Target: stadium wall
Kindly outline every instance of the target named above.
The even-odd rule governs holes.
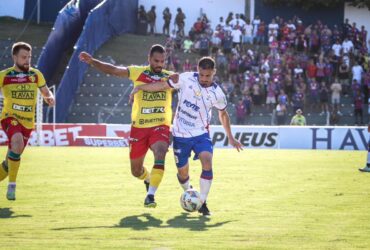
[[[151,6],[156,5],[156,13],[157,17],[156,22],[156,30],[158,33],[162,33],[162,28],[164,23],[162,13],[165,8],[169,7],[172,17],[170,26],[170,30],[174,30],[174,23],[175,17],[177,13],[177,8],[180,7],[184,13],[186,17],[185,22],[185,32],[188,33],[190,29],[196,21],[198,17],[200,17],[201,13],[206,13],[210,21],[213,28],[217,25],[219,21],[219,17],[223,16],[225,20],[229,12],[238,13],[245,13],[245,0],[228,0],[227,2],[220,0],[204,1],[206,0],[189,0],[185,1],[181,0],[139,0],[139,5],[144,5],[146,12],[150,10]]]
[[[369,139],[369,134],[366,127],[311,127],[275,126],[232,126],[232,134],[242,143],[245,148],[284,149],[310,149],[333,150],[367,150],[367,143]],[[86,146],[109,147],[124,147],[128,145],[130,130],[130,125],[106,124],[56,124],[55,127],[51,124],[43,124],[42,138],[41,143],[42,146]],[[231,148],[228,144],[227,137],[222,126],[211,126],[210,130],[211,132],[210,136],[215,147],[220,148]],[[0,145],[4,145],[8,142],[5,132],[0,129]],[[28,145],[36,145],[36,133],[32,132]]]
[[[135,31],[136,23],[138,0],[127,0],[123,1],[109,0],[105,0],[95,7],[88,16],[84,26],[83,31],[74,47],[75,49],[67,67],[57,91],[56,98],[56,104],[58,109],[56,119],[58,123],[66,121],[70,107],[72,103],[75,94],[84,77],[84,74],[88,66],[88,65],[79,61],[78,57],[81,51],[86,51],[92,54],[102,45],[111,38],[125,33]]]

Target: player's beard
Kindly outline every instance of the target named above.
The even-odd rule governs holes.
[[[29,70],[29,64],[25,64],[21,65],[17,63],[16,64],[16,65],[20,70],[24,72],[28,72]]]
[[[162,67],[158,67],[154,68],[152,66],[152,71],[156,73],[161,73],[163,68]]]
[[[199,82],[201,86],[201,87],[206,88],[210,86],[212,84],[208,83],[205,83]]]

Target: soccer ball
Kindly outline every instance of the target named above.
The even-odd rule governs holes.
[[[183,193],[182,194],[180,198],[180,204],[183,209],[188,212],[192,212],[197,211],[201,208],[202,204],[202,202],[200,196],[200,195],[196,190],[192,189],[188,189]]]

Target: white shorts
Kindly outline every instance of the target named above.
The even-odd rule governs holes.
[[[266,100],[266,104],[276,104],[276,98],[274,97],[267,97]]]

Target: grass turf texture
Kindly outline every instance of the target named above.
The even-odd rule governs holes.
[[[7,201],[5,197],[7,180],[0,183],[0,249],[90,249],[94,248],[123,249],[299,249],[369,249],[370,215],[369,211],[370,197],[369,180],[370,174],[360,173],[356,168],[364,166],[366,152],[342,151],[245,150],[239,154],[233,150],[216,150],[214,160],[214,180],[208,203],[213,216],[209,218],[200,217],[197,213],[186,213],[180,208],[179,199],[182,190],[177,182],[172,150],[168,154],[165,176],[156,196],[158,206],[154,209],[143,208],[143,202],[145,195],[144,184],[131,176],[128,158],[128,149],[111,148],[39,147],[28,147],[23,155],[17,189],[17,200],[13,202]],[[191,161],[191,183],[199,190],[200,161]],[[151,167],[153,161],[152,154],[148,153],[145,166]],[[7,148],[1,147],[1,155],[5,154]]]

